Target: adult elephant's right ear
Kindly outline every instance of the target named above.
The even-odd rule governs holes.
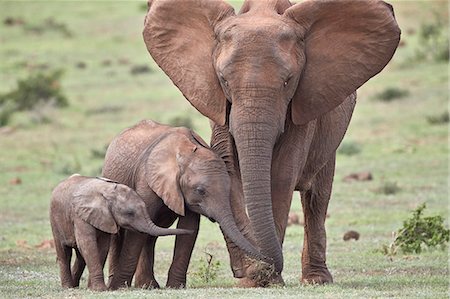
[[[226,98],[221,87],[213,65],[212,55],[215,44],[214,27],[228,17],[234,15],[234,9],[228,4],[220,0],[150,0],[148,13],[145,19],[145,27],[143,31],[143,37],[149,52],[156,62],[170,78],[183,94],[198,111],[220,125],[224,125],[226,118]]]

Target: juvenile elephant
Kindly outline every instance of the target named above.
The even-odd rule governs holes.
[[[104,280],[103,269],[109,247],[110,235],[118,232],[119,226],[154,236],[194,233],[193,231],[180,229],[169,229],[156,226],[149,217],[144,201],[139,197],[135,191],[125,185],[101,178],[87,177],[75,174],[60,183],[53,191],[50,208],[50,219],[60,271],[61,285],[66,288],[77,287],[86,264],[89,271],[89,288],[100,291],[107,289]],[[70,266],[73,247],[76,253],[76,259],[71,272]]]
[[[146,201],[152,219],[159,225],[167,228],[179,217],[177,227],[196,231],[193,235],[176,236],[174,255],[168,275],[167,287],[178,288],[186,286],[186,274],[199,227],[199,213],[220,224],[221,231],[249,256],[261,260],[267,260],[241,233],[235,224],[230,205],[230,178],[223,160],[214,153],[200,137],[191,130],[180,127],[171,127],[147,120],[125,130],[112,141],[107,150],[103,171],[103,176],[130,186]],[[153,274],[154,248],[157,237],[150,237],[127,230],[124,240],[113,241],[110,258],[110,288],[114,289],[130,284],[137,266],[135,285],[141,287],[160,287]]]
[[[356,100],[356,90],[385,67],[392,57],[399,43],[400,33],[391,5],[379,0],[308,0],[293,4],[286,0],[246,0],[237,15],[232,6],[221,0],[150,0],[143,35],[149,53],[194,107],[213,121],[212,147],[226,160],[232,183],[232,207],[239,226],[249,238],[253,237],[262,253],[272,259],[277,273],[281,275],[283,268],[282,247],[293,191],[300,191],[305,221],[302,260],[302,281],[320,283],[333,282],[326,264],[326,235],[324,223],[331,192],[335,166],[335,153],[348,127]],[[235,277],[250,277],[237,249],[228,242]]]

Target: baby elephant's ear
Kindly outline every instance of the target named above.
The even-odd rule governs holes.
[[[86,190],[87,188],[82,188],[84,189],[74,194],[74,198],[72,203],[74,208],[75,214],[85,221],[93,226],[98,229],[107,233],[114,234],[118,232],[118,227],[114,219],[108,206],[107,199],[103,197],[100,191],[96,190]]]

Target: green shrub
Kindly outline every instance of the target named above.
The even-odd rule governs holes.
[[[66,97],[62,92],[60,84],[60,79],[62,75],[62,70],[56,70],[48,73],[39,72],[21,80],[18,80],[16,89],[12,91],[0,95],[0,125],[2,126],[7,124],[12,114],[17,111],[34,111],[37,116],[37,119],[45,120],[45,114],[44,110],[50,107],[64,107],[68,105],[68,101]]]
[[[214,282],[217,278],[217,275],[220,268],[220,261],[213,261],[214,257],[209,253],[205,252],[206,256],[206,259],[200,261],[200,265],[198,269],[193,273],[193,277],[196,282],[202,284],[210,284]]]
[[[361,152],[361,145],[355,142],[351,141],[344,141],[339,147],[337,151],[338,155],[339,154],[350,156],[355,155]]]
[[[422,24],[419,31],[419,43],[420,47],[416,52],[416,60],[429,61],[437,61],[435,62],[449,61],[449,49],[448,22],[442,15],[436,12],[433,18],[430,18],[432,21]]]
[[[402,89],[395,87],[388,87],[382,91],[378,93],[374,96],[374,99],[377,100],[384,102],[389,102],[405,97],[409,95],[409,91],[404,89]]]
[[[436,125],[449,123],[449,113],[450,112],[446,111],[442,113],[437,115],[427,116],[427,121],[429,124]]]
[[[446,243],[449,242],[450,230],[444,227],[444,220],[442,216],[438,215],[437,216],[421,217],[427,205],[424,203],[415,210],[414,209],[412,217],[403,222],[403,227],[398,230],[396,239],[395,239],[394,244],[398,247],[405,253],[421,253],[424,248],[428,248],[445,247]]]
[[[388,181],[384,181],[381,186],[376,189],[376,192],[379,193],[386,195],[392,195],[397,193],[401,191],[401,189],[398,185],[397,182]]]

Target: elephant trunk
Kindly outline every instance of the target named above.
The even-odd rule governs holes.
[[[269,263],[273,263],[271,259],[261,254],[259,250],[244,237],[244,236],[238,228],[234,219],[231,213],[225,214],[215,218],[219,224],[221,229],[223,233],[230,238],[233,243],[246,253],[249,257]]]
[[[252,107],[254,111],[252,113],[254,118],[243,122],[239,121],[240,117],[233,117],[231,120],[230,128],[236,144],[238,154],[242,180],[244,196],[249,217],[255,236],[256,241],[262,253],[272,259],[277,272],[281,273],[283,266],[283,258],[281,244],[276,231],[272,209],[271,186],[271,168],[273,147],[277,138],[281,132],[280,126],[274,125],[269,121],[276,116],[271,116],[264,113],[263,108]]]
[[[138,231],[144,233],[154,236],[180,235],[185,234],[192,234],[193,232],[192,230],[180,229],[173,229],[163,228],[156,225],[150,218],[151,217],[146,217],[145,221],[142,221],[143,225],[135,225],[133,228]]]

